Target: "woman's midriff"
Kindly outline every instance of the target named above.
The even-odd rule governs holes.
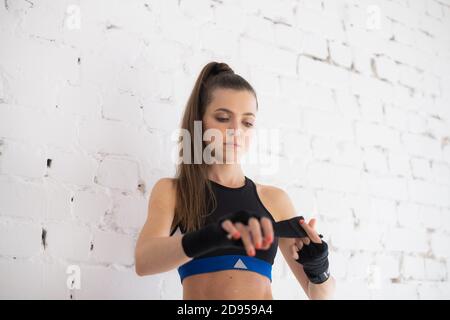
[[[199,274],[189,276],[183,279],[183,299],[187,300],[191,299],[198,300],[210,300],[214,299],[221,300],[229,300],[238,299],[249,300],[253,299],[258,300],[273,300],[271,288],[271,282],[269,278],[253,271],[241,270],[225,270]]]

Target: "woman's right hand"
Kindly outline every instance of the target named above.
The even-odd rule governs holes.
[[[259,219],[255,217],[250,217],[248,220],[247,225],[241,222],[233,222],[227,218],[220,224],[224,230],[228,232],[228,237],[229,239],[233,238],[235,240],[242,239],[243,244],[248,255],[253,257],[256,253],[256,249],[262,249],[264,250],[269,249],[274,239],[274,232],[272,222],[269,218],[265,217]]]
[[[245,210],[240,210],[222,217],[219,221],[208,224],[197,230],[188,232],[183,236],[181,241],[184,252],[188,257],[198,257],[217,249],[222,249],[235,248],[240,249],[244,248],[249,256],[254,256],[256,253],[256,249],[268,249],[273,241],[274,235],[272,222],[269,218],[265,217],[260,218],[256,213]]]

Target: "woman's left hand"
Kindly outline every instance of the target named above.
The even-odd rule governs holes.
[[[302,218],[298,222],[308,235],[308,237],[295,238],[295,242],[292,247],[294,258],[297,262],[303,265],[303,269],[306,275],[311,282],[317,284],[322,283],[328,279],[330,275],[329,269],[328,252],[328,246],[326,242],[322,240],[315,230],[316,221],[313,217],[307,224]]]
[[[317,220],[315,218],[311,218],[308,224],[307,222],[306,224],[305,220],[301,219],[300,218],[299,223],[308,235],[310,237],[295,238],[295,242],[293,243],[291,247],[291,251],[293,256],[295,260],[299,259],[299,255],[298,252],[302,249],[304,245],[309,245],[311,241],[315,243],[322,243],[322,241],[318,234],[315,230],[315,228]]]

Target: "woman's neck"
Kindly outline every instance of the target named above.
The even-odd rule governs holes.
[[[245,179],[245,175],[240,165],[232,164],[211,164],[208,170],[208,178],[218,183],[232,187],[235,186],[241,186]]]

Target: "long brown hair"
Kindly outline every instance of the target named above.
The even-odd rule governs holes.
[[[183,163],[183,160],[177,165],[175,178],[176,192],[176,196],[175,215],[172,223],[171,230],[175,228],[178,224],[184,229],[183,232],[196,230],[202,226],[210,204],[215,208],[217,201],[212,190],[211,183],[208,179],[207,170],[208,164],[204,163],[202,156],[205,143],[202,138],[202,150],[197,150],[202,160],[200,164],[194,163]],[[212,98],[213,91],[219,88],[241,90],[246,90],[252,93],[257,101],[256,93],[252,86],[242,77],[234,72],[227,63],[211,62],[203,67],[196,81],[193,89],[187,102],[181,123],[181,128],[186,130],[190,133],[191,139],[191,159],[194,159],[194,121],[202,121],[206,109]],[[182,137],[180,135],[179,144],[179,157],[182,153],[181,144]],[[207,197],[211,202],[206,203]],[[209,193],[209,197],[205,196]]]

